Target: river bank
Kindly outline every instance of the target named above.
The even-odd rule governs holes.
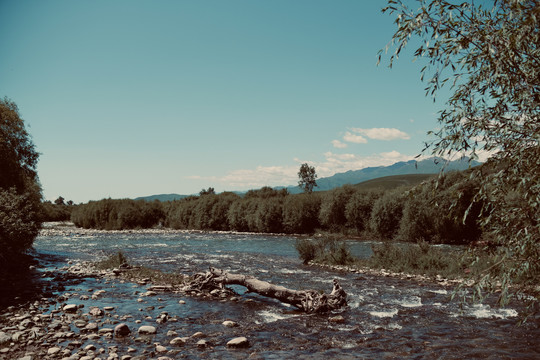
[[[394,358],[535,358],[539,353],[536,343],[539,334],[537,324],[516,328],[519,308],[498,309],[488,305],[462,306],[450,300],[451,284],[443,279],[418,277],[382,271],[377,273],[364,269],[302,265],[294,248],[294,238],[281,236],[254,236],[250,234],[171,232],[167,230],[124,232],[97,232],[59,226],[45,229],[35,243],[34,277],[41,293],[0,311],[0,359],[96,359],[213,358],[228,359],[251,358],[259,359]],[[209,266],[219,267],[231,272],[248,274],[293,289],[331,290],[332,279],[338,278],[348,296],[349,307],[327,314],[305,314],[277,302],[234,288],[238,295],[189,296],[173,283],[182,279],[162,277],[162,274],[192,274],[207,270]],[[124,251],[132,266],[98,270],[93,264],[119,251]],[[227,342],[242,337],[244,348],[229,347]],[[122,327],[115,331],[123,322],[130,333],[121,337]]]

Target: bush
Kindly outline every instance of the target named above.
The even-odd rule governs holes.
[[[353,187],[349,185],[344,186],[327,192],[322,196],[319,217],[320,223],[323,228],[332,230],[333,232],[343,228],[347,224],[346,211],[346,207],[349,200],[355,191]]]
[[[283,205],[283,226],[285,231],[289,233],[304,234],[309,234],[314,232],[319,225],[318,215],[320,210],[321,200],[320,196],[314,192],[310,194],[305,194],[291,195],[286,198]]]
[[[372,246],[373,254],[371,258],[365,261],[369,267],[376,268],[381,268],[395,272],[399,272],[415,274],[422,274],[430,276],[440,275],[446,277],[459,277],[464,275],[464,271],[463,260],[461,254],[449,250],[445,251],[423,242],[416,244],[385,243]]]
[[[352,228],[356,229],[358,232],[362,232],[368,228],[372,210],[375,202],[378,198],[382,196],[382,191],[358,191],[352,195],[346,205],[345,212],[345,216],[347,220],[347,225]]]
[[[295,247],[299,254],[300,259],[306,264],[312,261],[317,263],[333,265],[347,265],[355,262],[355,258],[351,255],[350,250],[345,242],[333,236],[320,236],[316,240],[308,239],[298,239],[295,244]]]
[[[31,247],[34,239],[37,235],[41,226],[39,215],[39,200],[35,194],[29,193],[18,194],[15,188],[5,189],[0,189],[0,247],[2,251],[4,261],[9,261],[12,255],[22,253]]]
[[[404,199],[403,189],[395,189],[397,190],[388,191],[374,203],[372,212],[370,218],[370,231],[377,237],[387,240],[391,240],[396,234],[399,228],[403,213]]]

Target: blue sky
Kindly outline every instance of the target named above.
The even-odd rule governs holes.
[[[420,153],[428,131],[437,127],[436,113],[445,104],[426,99],[419,72],[421,65],[405,53],[392,69],[388,69],[388,55],[377,68],[377,54],[389,41],[395,29],[393,18],[380,12],[386,1],[251,0],[159,1],[118,0],[112,1],[51,1],[0,0],[0,32],[3,36],[0,54],[0,97],[6,96],[16,102],[41,155],[38,170],[46,200],[54,200],[60,195],[78,203],[107,197],[121,198],[163,193],[192,194],[212,185],[217,191],[243,190],[268,186],[297,184],[297,170],[304,161],[314,165],[320,178],[369,166],[389,165],[398,161],[411,159]]]

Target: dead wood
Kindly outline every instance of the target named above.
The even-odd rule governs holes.
[[[209,272],[197,274],[191,282],[186,286],[185,291],[202,292],[211,292],[217,289],[221,290],[225,290],[225,285],[238,285],[246,287],[250,291],[266,297],[274,298],[284,303],[290,304],[307,313],[315,313],[326,312],[337,309],[347,305],[346,294],[337,281],[333,280],[333,291],[329,294],[321,293],[314,290],[297,290],[289,289],[279,285],[275,285],[265,281],[260,280],[252,276],[229,273],[215,268],[210,268]]]

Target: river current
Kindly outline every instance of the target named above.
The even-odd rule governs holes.
[[[79,302],[89,306],[114,306],[118,315],[131,327],[136,328],[136,320],[156,326],[155,319],[163,310],[180,321],[159,324],[155,341],[167,343],[167,332],[172,329],[180,336],[189,336],[198,331],[206,333],[212,346],[203,350],[187,346],[177,354],[177,358],[282,359],[294,358],[383,359],[403,358],[432,359],[508,358],[515,359],[540,359],[540,334],[538,318],[518,328],[520,304],[512,304],[506,308],[497,308],[490,303],[479,305],[466,305],[450,299],[452,288],[440,286],[436,283],[338,271],[303,265],[294,249],[294,237],[251,234],[185,232],[179,231],[95,232],[71,230],[43,232],[35,242],[34,247],[44,269],[60,268],[70,261],[98,260],[121,250],[132,263],[170,272],[192,274],[214,267],[236,273],[249,274],[266,281],[293,289],[312,289],[331,292],[333,279],[337,279],[348,295],[349,306],[333,314],[304,314],[277,301],[248,293],[241,287],[233,287],[240,295],[240,300],[235,302],[181,296],[173,293],[160,294],[156,297],[145,297],[143,302],[136,301],[146,289],[120,280],[106,281],[92,278],[67,286],[65,291],[83,293],[89,290],[106,290],[99,299]],[[247,349],[230,350],[225,346],[227,341],[236,336],[246,336],[252,345]],[[355,256],[366,257],[371,254],[371,243],[349,241]],[[234,328],[224,328],[223,320],[232,320],[240,325]],[[329,319],[341,315],[345,321],[335,322]],[[119,347],[143,346],[127,342]]]

